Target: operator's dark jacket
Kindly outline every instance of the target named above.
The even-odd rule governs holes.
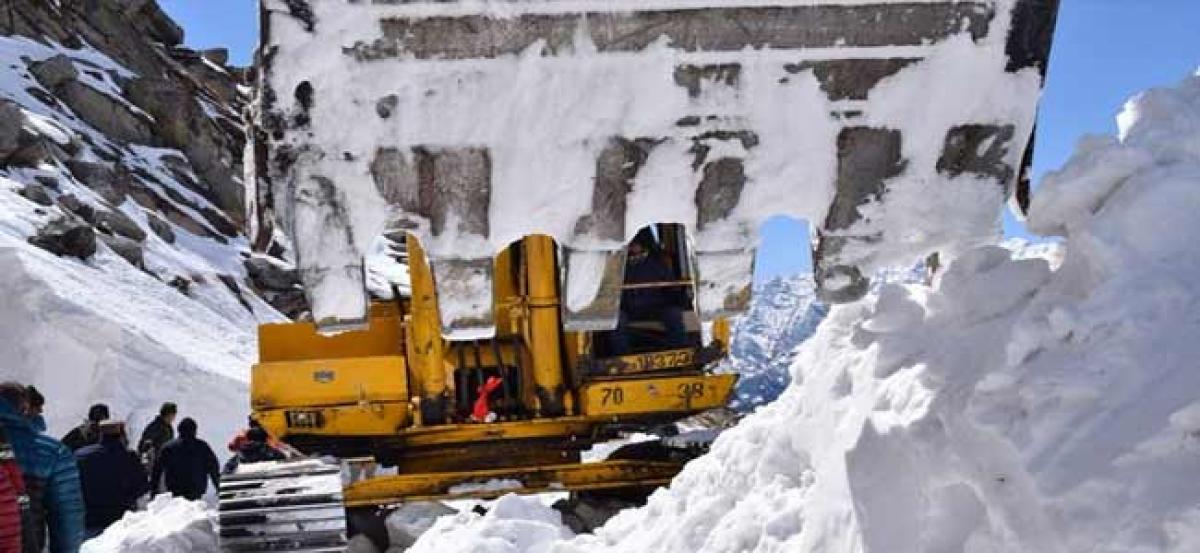
[[[138,499],[150,489],[145,470],[136,454],[126,448],[118,436],[103,436],[101,443],[84,447],[76,452],[86,509],[86,525],[89,529],[106,528],[123,517],[125,513],[134,510]]]
[[[677,292],[670,288],[649,288],[643,289],[625,290],[622,294],[621,309],[636,319],[649,318],[657,316],[657,311],[668,305],[675,305],[677,298]],[[639,260],[630,259],[626,266],[624,282],[628,284],[667,282],[674,280],[669,268],[656,251],[652,250]]]
[[[192,435],[181,433],[180,437],[168,442],[162,449],[157,457],[153,466],[151,481],[152,489],[157,490],[160,479],[165,477],[165,487],[173,495],[193,500],[202,498],[207,488],[208,480],[212,481],[214,486],[218,486],[220,470],[218,460],[208,444]]]
[[[148,458],[152,459],[156,457],[159,451],[169,442],[175,438],[175,432],[171,425],[159,415],[145,428],[138,443],[138,454],[144,458],[147,458],[147,452],[153,452]]]
[[[77,553],[84,536],[84,509],[77,467],[73,453],[60,442],[35,430],[28,419],[17,411],[6,401],[0,399],[0,423],[7,433],[21,469],[26,491],[30,504],[29,517],[23,521],[26,538],[22,540],[26,551],[41,551],[44,543],[50,553]]]

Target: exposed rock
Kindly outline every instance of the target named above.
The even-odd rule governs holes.
[[[170,224],[153,214],[148,214],[148,223],[152,231],[161,239],[169,244],[173,244],[176,240],[176,236]]]
[[[98,238],[115,253],[124,259],[132,265],[139,268],[144,268],[144,256],[142,247],[136,242],[124,237],[99,234]]]
[[[58,92],[59,97],[82,119],[112,139],[122,142],[155,145],[160,144],[151,129],[151,123],[145,117],[130,110],[128,106],[119,100],[78,81],[68,81],[61,86]]]
[[[92,206],[82,202],[77,197],[72,194],[65,194],[58,198],[57,203],[62,209],[79,217],[88,223],[94,225],[96,221],[95,210]]]
[[[96,248],[96,236],[94,230],[83,221],[71,220],[67,218],[59,218],[53,220],[28,239],[29,243],[60,256],[70,255],[85,260],[95,254]]]
[[[242,289],[238,283],[236,278],[230,275],[222,274],[217,274],[218,278],[237,298],[240,304],[249,311],[253,312],[253,308],[245,298],[242,293]]]
[[[261,294],[264,300],[281,313],[294,320],[304,320],[306,317],[311,319],[310,308],[306,296],[303,291],[297,288],[292,290],[280,292],[268,291]]]
[[[141,242],[145,240],[147,236],[146,232],[135,222],[123,213],[116,210],[101,210],[96,213],[96,220],[95,225],[97,229],[110,234],[122,236]]]
[[[4,99],[0,99],[0,165],[20,148],[20,138],[24,117],[22,111],[16,104]]]
[[[56,175],[34,175],[34,181],[49,189],[58,191],[60,186],[58,178]]]
[[[200,179],[198,192],[206,196],[240,223],[242,218],[244,190],[237,173],[239,168],[235,161],[238,145],[230,143],[221,127],[212,121],[186,88],[179,84],[165,79],[142,78],[131,83],[127,91],[132,101],[156,119],[154,130],[169,146],[180,149],[186,156],[196,174]]]
[[[244,261],[244,265],[251,281],[259,290],[285,291],[295,289],[300,283],[297,270],[284,266],[278,262],[261,256],[254,256]]]
[[[46,188],[39,184],[35,183],[28,183],[18,192],[21,196],[33,202],[43,206],[50,206],[54,204],[53,200]]]
[[[65,164],[78,181],[83,183],[113,205],[119,205],[125,201],[131,188],[130,175],[120,167],[115,168],[103,163],[92,162],[79,160],[68,160]]]
[[[216,65],[223,67],[227,65],[229,57],[229,50],[226,48],[212,48],[201,51],[201,56]]]
[[[54,90],[71,81],[75,81],[79,76],[79,72],[70,58],[62,54],[60,54],[42,61],[29,64],[29,70],[40,84],[50,90]]]
[[[191,281],[181,276],[176,276],[168,282],[168,285],[174,288],[178,291],[186,296],[190,296]]]

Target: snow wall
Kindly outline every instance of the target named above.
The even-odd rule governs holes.
[[[464,513],[440,519],[412,550],[416,552],[737,552],[741,551],[936,552],[1147,552],[1200,550],[1200,315],[1200,250],[1194,243],[1200,227],[1200,81],[1200,74],[1175,88],[1149,91],[1131,100],[1120,117],[1120,138],[1087,137],[1064,168],[1046,177],[1035,197],[1028,228],[1063,240],[1061,266],[1040,258],[1018,259],[1003,247],[983,246],[959,256],[931,287],[889,284],[868,300],[835,308],[813,338],[798,349],[791,387],[778,399],[718,438],[710,454],[692,463],[643,508],[622,513],[594,535],[571,536],[537,500],[508,496],[486,515]]]

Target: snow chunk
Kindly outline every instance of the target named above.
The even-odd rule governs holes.
[[[132,512],[110,527],[101,535],[84,543],[80,553],[130,553],[134,552],[173,553],[217,552],[217,538],[204,503],[200,501],[190,501],[164,494],[154,498],[143,511]]]

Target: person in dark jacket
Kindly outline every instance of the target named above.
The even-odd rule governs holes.
[[[72,452],[60,442],[35,430],[28,420],[27,390],[23,385],[12,383],[0,384],[0,424],[7,432],[21,470],[29,502],[28,517],[23,519],[23,545],[26,551],[41,552],[45,547],[51,553],[77,553],[84,536],[84,508],[77,466]]]
[[[665,347],[680,347],[686,345],[687,338],[677,290],[665,286],[623,290],[617,329],[611,335],[610,348],[614,354],[621,355],[631,351],[629,322],[643,320],[661,321],[665,328]],[[648,229],[642,229],[630,244],[627,253],[624,283],[628,285],[672,282],[676,280],[664,260],[656,240]]]
[[[167,401],[160,408],[159,414],[144,430],[138,443],[138,454],[146,467],[152,467],[156,458],[163,446],[175,438],[175,434],[173,426],[178,410],[176,404]]]
[[[27,504],[22,476],[12,447],[2,426],[0,426],[0,553],[22,553],[22,506]]]
[[[268,443],[270,439],[266,431],[260,425],[246,430],[246,440],[240,447],[236,455],[229,459],[224,468],[226,474],[235,473],[239,465],[271,461],[280,461],[286,459],[285,454]]]
[[[219,483],[220,468],[215,454],[206,442],[196,437],[198,428],[196,422],[190,418],[184,418],[178,425],[179,437],[167,443],[162,449],[153,467],[151,478],[151,489],[157,493],[161,480],[165,481],[165,487],[172,495],[192,500],[198,500],[204,496],[209,480],[216,488]]]
[[[98,536],[108,527],[123,517],[125,513],[136,509],[138,499],[150,489],[146,473],[137,455],[127,447],[124,424],[116,421],[103,421],[99,427],[101,438],[100,443],[84,447],[76,452],[86,510],[86,528],[88,537]]]
[[[99,442],[100,435],[98,426],[100,422],[110,418],[109,408],[104,404],[94,404],[89,409],[87,419],[80,425],[73,429],[62,438],[62,442],[73,452],[85,446],[94,444]]]

